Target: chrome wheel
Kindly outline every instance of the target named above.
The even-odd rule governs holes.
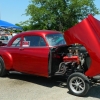
[[[67,83],[69,91],[73,94],[77,96],[84,96],[88,91],[90,87],[90,84],[88,83],[90,83],[88,78],[83,74],[78,72],[76,72],[72,74],[68,77]]]
[[[70,83],[70,87],[73,92],[78,94],[81,93],[85,90],[85,83],[83,79],[79,77],[73,77],[70,81],[69,85]]]

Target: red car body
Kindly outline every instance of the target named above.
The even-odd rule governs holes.
[[[3,59],[5,63],[6,69],[9,70],[14,70],[22,72],[31,73],[29,74],[34,74],[42,76],[49,77],[49,67],[48,69],[49,63],[49,58],[50,48],[53,48],[53,46],[50,46],[47,41],[45,36],[49,34],[53,34],[60,33],[60,34],[62,33],[57,31],[43,30],[38,30],[34,31],[24,32],[22,33],[17,35],[10,40],[6,46],[0,47],[0,55]],[[91,15],[88,16],[88,17],[84,19],[84,20],[68,30],[64,32],[64,37],[67,43],[67,45],[70,45],[76,43],[82,44],[85,47],[89,54],[91,58],[92,62],[89,69],[85,72],[85,75],[91,77],[95,76],[99,74],[100,74],[100,66],[99,68],[100,62],[100,52],[99,54],[100,46],[100,21],[96,19]],[[41,36],[44,40],[46,44],[46,46],[40,47],[22,47],[22,43],[24,35],[25,36],[30,36],[33,35]],[[11,47],[12,42],[17,38],[21,37],[19,38],[21,38],[20,46],[18,47]]]

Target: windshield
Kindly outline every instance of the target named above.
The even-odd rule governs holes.
[[[52,34],[46,35],[46,37],[47,41],[50,46],[63,45],[67,44],[66,43],[64,39],[63,34],[57,33],[59,34]]]

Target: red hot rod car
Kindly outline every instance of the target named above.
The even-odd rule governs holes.
[[[8,71],[16,71],[24,73],[37,75],[47,77],[59,76],[63,76],[68,78],[67,81],[68,88],[71,93],[78,96],[84,96],[88,91],[90,87],[90,83],[94,81],[99,79],[98,77],[100,73],[100,57],[99,53],[100,47],[100,21],[96,20],[92,15],[89,15],[88,18],[84,19],[84,20],[73,27],[66,31],[65,30],[64,37],[61,32],[48,30],[38,30],[23,32],[15,36],[10,40],[6,46],[1,46],[0,49],[0,75],[1,77],[7,75]]]

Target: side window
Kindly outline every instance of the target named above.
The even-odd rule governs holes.
[[[24,42],[23,40],[24,44],[30,44],[29,45],[29,47],[42,46],[46,46],[46,44],[43,38],[39,36],[25,36],[24,38]],[[25,43],[25,41],[26,41],[26,42]],[[24,46],[25,46],[26,45],[24,45]]]
[[[46,46],[46,44],[43,38],[41,37],[40,36],[39,46]]]
[[[20,45],[21,38],[18,38],[14,40],[11,46],[14,47],[19,47]]]

